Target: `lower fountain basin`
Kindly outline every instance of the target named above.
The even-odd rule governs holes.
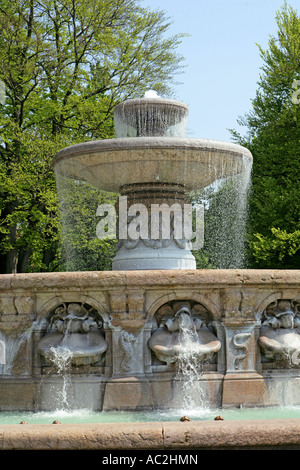
[[[2,437],[1,446],[2,450],[88,450],[96,450],[102,459],[102,463],[107,464],[109,459],[113,463],[120,462],[120,458],[131,459],[133,467],[138,451],[145,451],[140,456],[140,462],[144,456],[144,462],[161,464],[171,462],[179,465],[184,463],[199,464],[198,458],[199,450],[299,450],[300,444],[299,434],[300,426],[299,419],[263,419],[259,410],[259,419],[239,420],[230,419],[195,422],[187,422],[171,421],[167,419],[149,422],[118,422],[96,420],[72,424],[66,424],[66,419],[52,421],[53,417],[49,417],[45,424],[25,424],[1,425],[0,430]],[[120,457],[120,450],[125,450],[128,457]],[[222,464],[225,457],[222,453]],[[168,456],[171,451],[175,453]],[[101,450],[106,452],[101,455]]]
[[[219,179],[241,173],[246,162],[252,162],[252,156],[250,151],[243,147],[232,143],[198,139],[159,137],[135,137],[131,138],[122,138],[93,141],[71,146],[62,150],[54,157],[53,164],[56,170],[63,175],[76,179],[86,181],[103,190],[118,193],[122,185],[150,182],[159,182],[170,183],[179,182],[185,186],[186,191],[196,190],[207,186]]]

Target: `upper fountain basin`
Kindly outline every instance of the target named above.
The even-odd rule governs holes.
[[[115,107],[114,112],[114,123],[117,137],[150,137],[167,136],[175,132],[177,136],[184,136],[186,123],[188,114],[188,106],[184,103],[175,100],[167,99],[156,96],[149,98],[141,98],[133,99],[122,102]]]
[[[122,185],[147,182],[176,183],[185,185],[186,191],[198,190],[207,186],[220,179],[241,173],[245,165],[252,162],[252,155],[249,150],[236,144],[218,141],[199,139],[164,137],[129,137],[86,142],[68,147],[57,153],[53,160],[53,165],[56,171],[74,179],[86,181],[103,190],[118,193]]]

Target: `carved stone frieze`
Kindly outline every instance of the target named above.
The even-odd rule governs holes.
[[[196,302],[179,301],[170,302],[159,308],[155,316],[152,336],[148,342],[149,346],[159,361],[169,364],[177,362],[179,357],[185,354],[196,355],[199,362],[209,361],[213,356],[221,347],[221,343],[216,336],[212,327],[210,315],[207,309],[202,305]]]
[[[119,337],[119,346],[120,350],[119,352],[121,357],[120,368],[120,372],[129,372],[132,368],[134,360],[135,346],[137,339],[133,334],[125,330],[121,330]]]
[[[270,303],[262,313],[260,335],[258,341],[259,346],[262,354],[263,360],[267,361],[276,362],[278,367],[299,367],[300,361],[300,300],[286,299],[280,299]]]
[[[54,364],[63,358],[63,354],[69,353],[68,358],[73,365],[88,365],[93,364],[99,361],[106,350],[107,346],[102,329],[102,320],[100,314],[90,306],[72,302],[59,305],[49,316],[47,328],[45,335],[41,338],[38,344],[38,350],[42,357]]]

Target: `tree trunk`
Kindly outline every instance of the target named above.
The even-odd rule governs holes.
[[[8,274],[13,274],[17,273],[18,251],[18,247],[16,247],[16,234],[17,228],[16,226],[12,226],[11,228],[10,226],[9,237],[9,243],[14,246],[6,254],[6,265],[5,272]]]

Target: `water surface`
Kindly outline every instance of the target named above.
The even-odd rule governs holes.
[[[129,411],[96,412],[85,409],[68,411],[66,410],[59,410],[48,412],[0,412],[0,424],[19,424],[22,420],[30,424],[51,424],[55,420],[59,420],[62,424],[75,423],[123,423],[146,422],[179,421],[182,416],[188,416],[191,421],[211,421],[217,416],[221,416],[226,420],[276,419],[281,419],[300,418],[300,406],[288,407],[283,407],[250,408],[234,409],[211,409],[205,408],[190,410],[163,410],[143,411],[127,412]]]

